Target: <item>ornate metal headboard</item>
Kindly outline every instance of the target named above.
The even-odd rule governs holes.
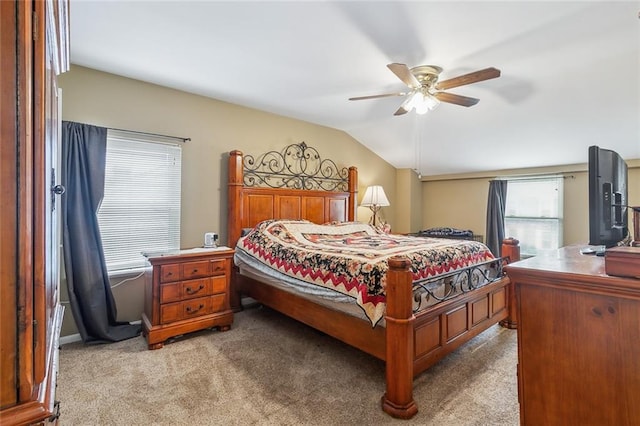
[[[245,155],[243,159],[244,176],[243,181],[244,186],[253,187],[285,188],[311,190],[338,191],[348,192],[349,172],[347,167],[339,168],[333,160],[327,159],[321,159],[319,152],[314,148],[309,146],[304,142],[288,145],[282,152],[270,151],[262,154],[257,158],[251,155]]]

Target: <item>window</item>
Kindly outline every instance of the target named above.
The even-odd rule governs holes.
[[[181,146],[166,141],[164,137],[141,136],[133,133],[109,130],[107,140],[105,187],[104,197],[98,212],[98,217],[107,267],[110,275],[122,271],[145,267],[145,260],[141,253],[147,251],[168,251],[178,249],[180,245],[181,167]]]
[[[562,222],[563,178],[559,176],[550,176],[531,179],[513,179],[508,181],[507,197],[505,213],[505,236],[517,238],[520,242],[521,254],[525,256],[532,256],[540,254],[546,250],[556,249],[562,246],[562,239],[563,231]]]

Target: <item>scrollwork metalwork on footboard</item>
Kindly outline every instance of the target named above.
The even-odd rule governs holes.
[[[348,191],[348,168],[338,168],[335,162],[329,159],[321,159],[320,155],[315,148],[309,146],[304,142],[288,145],[282,152],[270,151],[256,157],[249,155],[245,155],[243,160],[244,176],[244,185],[248,187],[266,186],[272,188],[285,188],[311,190],[338,191]]]
[[[424,304],[430,305],[448,300],[461,294],[466,293],[503,278],[503,267],[506,259],[499,258],[476,264],[461,270],[414,282],[413,287],[414,313],[424,308]]]

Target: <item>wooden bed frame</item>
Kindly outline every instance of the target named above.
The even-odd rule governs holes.
[[[509,307],[513,292],[510,282],[506,276],[471,292],[465,293],[414,314],[412,310],[412,279],[409,269],[410,263],[406,258],[396,257],[389,261],[386,295],[386,326],[371,327],[371,322],[334,310],[240,274],[235,270],[233,274],[231,302],[234,309],[241,309],[240,296],[246,295],[263,304],[385,361],[386,365],[386,391],[382,398],[382,409],[393,417],[409,419],[419,410],[413,398],[413,377],[424,371],[440,359],[478,334],[499,322],[515,327],[515,317],[511,315]],[[228,244],[233,248],[244,228],[250,228],[265,219],[307,219],[317,223],[355,220],[357,204],[357,168],[342,169],[347,191],[331,191],[285,187],[258,187],[246,185],[255,183],[255,175],[247,176],[246,162],[257,167],[256,159],[236,150],[230,153],[228,173]],[[516,240],[506,240],[502,250],[514,259],[519,253]],[[309,149],[304,143],[290,146],[299,153]],[[263,156],[258,161],[266,164],[270,161]]]

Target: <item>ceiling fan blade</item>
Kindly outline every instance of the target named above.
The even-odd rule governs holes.
[[[352,97],[348,99],[350,100],[362,100],[379,98],[397,96],[402,96],[406,95],[406,93],[400,92],[398,93],[393,93],[385,94],[373,95],[357,97]]]
[[[438,92],[433,95],[440,101],[450,103],[467,107],[473,106],[479,102],[479,99],[454,94],[445,92]]]
[[[411,110],[412,108],[413,107],[409,105],[411,104],[413,98],[413,94],[412,96],[408,96],[403,102],[399,108],[394,114],[394,116],[397,116],[405,114]]]
[[[443,90],[451,88],[474,83],[482,81],[499,77],[501,73],[498,69],[492,67],[463,75],[439,82],[436,85],[436,89]]]
[[[405,114],[409,111],[402,106],[400,106],[398,110],[397,109],[393,116],[397,116]]]
[[[407,65],[398,63],[392,63],[387,65],[388,68],[402,81],[408,86],[413,89],[421,86],[420,82],[417,79],[411,72]]]

